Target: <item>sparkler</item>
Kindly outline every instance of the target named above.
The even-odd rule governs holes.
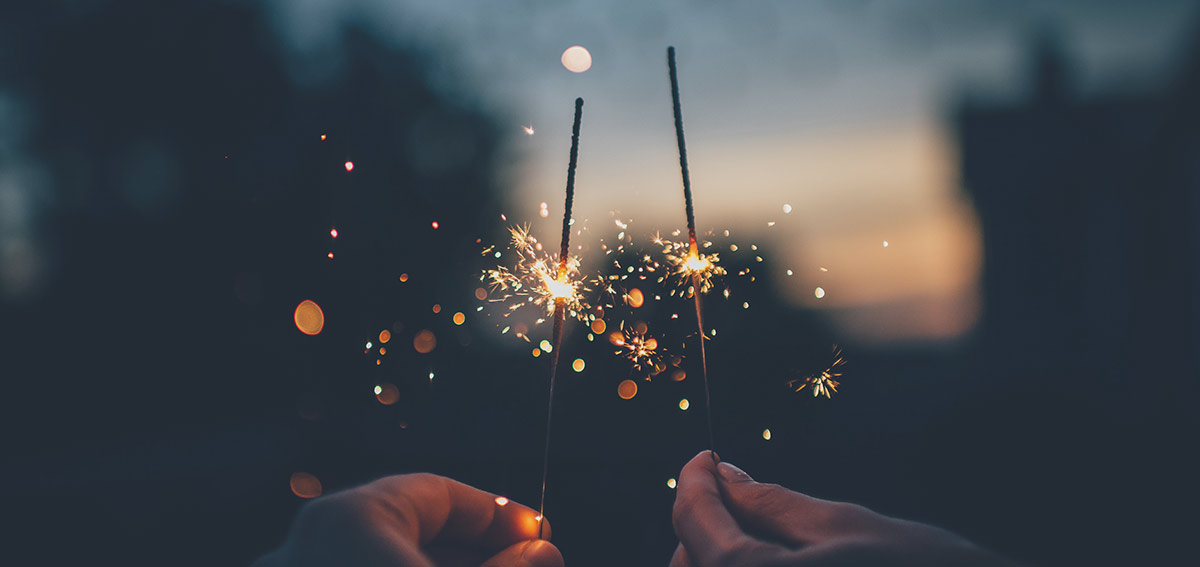
[[[827,399],[831,397],[832,393],[837,393],[837,388],[841,383],[836,379],[842,376],[841,370],[836,370],[847,363],[841,351],[835,344],[834,349],[834,361],[828,368],[817,374],[811,375],[804,378],[787,381],[787,386],[797,392],[811,386],[813,397],[824,395]]]
[[[567,175],[566,192],[560,251],[556,275],[552,280],[547,278],[547,273],[539,273],[547,293],[546,300],[553,299],[552,313],[554,317],[552,336],[551,365],[544,451],[542,484],[538,520],[538,530],[539,538],[544,537],[545,498],[548,472],[548,465],[555,382],[560,354],[565,315],[569,305],[578,305],[580,300],[576,285],[571,284],[568,276],[571,270],[571,262],[569,256],[569,242],[574,191],[574,184],[583,102],[583,98],[576,98],[571,147]],[[574,269],[578,274],[578,260]]]
[[[697,244],[693,206],[682,118],[675,57],[675,50],[673,46],[667,48],[667,56],[673,106],[674,121],[685,201],[685,207],[688,229],[688,249],[686,257],[675,255],[677,259],[676,272],[681,276],[691,278],[691,292],[694,302],[699,339],[702,375],[705,391],[705,403],[709,440],[709,447],[716,459],[711,407],[711,399],[708,376],[705,343],[707,339],[703,326],[701,297],[711,286],[711,279],[716,269],[716,256],[706,257],[700,254]]]
[[[594,282],[581,276],[579,259],[567,255],[564,249],[557,259],[545,251],[543,246],[526,225],[510,227],[510,247],[516,252],[517,262],[513,268],[502,266],[484,272],[480,279],[490,284],[492,293],[497,294],[491,301],[508,303],[507,308],[510,314],[527,306],[539,307],[543,316],[539,322],[560,312],[569,313],[572,318],[585,319],[590,306],[585,297],[585,293],[590,291]],[[493,252],[490,247],[483,251],[484,256]]]

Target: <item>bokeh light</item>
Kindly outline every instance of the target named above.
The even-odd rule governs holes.
[[[391,335],[391,331],[384,329],[379,333],[378,340],[382,343],[386,343],[390,341]]]
[[[676,488],[677,484],[676,479],[674,478],[669,478],[666,483],[669,488],[674,489]]]
[[[586,364],[584,360],[580,358],[578,358],[573,361],[572,366],[573,370],[578,373],[584,371]]]
[[[576,45],[568,48],[564,51],[561,57],[561,62],[566,69],[575,73],[582,73],[588,70],[592,64],[592,58],[589,51],[584,47]]]
[[[816,287],[814,291],[814,296],[819,299],[823,298],[825,295],[825,290],[821,287]]]
[[[630,379],[626,379],[619,383],[617,390],[619,398],[627,400],[636,396],[638,388],[637,383]]]
[[[311,300],[304,300],[295,308],[294,315],[294,321],[297,328],[303,333],[307,335],[317,335],[322,331],[324,324],[324,315],[322,310],[317,303]]]
[[[346,171],[349,172],[353,170],[355,166],[353,162],[351,161],[345,161],[344,166]]]
[[[606,329],[606,323],[601,319],[597,319],[591,323],[591,329],[594,334],[600,335],[604,333]]]
[[[435,334],[431,330],[425,329],[419,332],[414,336],[413,343],[414,348],[418,353],[427,354],[431,352],[436,348],[437,342]]]
[[[685,399],[681,399],[678,405],[679,409],[685,411],[689,409],[690,405],[690,403],[688,399],[684,398]]]
[[[377,400],[384,405],[391,405],[396,403],[399,399],[399,392],[397,387],[393,384],[384,382],[376,386],[375,391]]]
[[[455,325],[460,325],[464,324],[466,316],[463,312],[457,312],[453,315],[452,320]]]
[[[495,498],[495,502],[497,505],[502,507],[508,505],[509,501],[506,497],[500,496],[499,496]]]
[[[636,309],[641,307],[644,303],[644,294],[639,288],[631,288],[626,295],[626,300],[629,306]]]
[[[291,475],[289,483],[292,491],[295,495],[301,498],[309,499],[317,497],[321,495],[323,490],[319,479],[314,475],[304,472],[296,472]]]
[[[762,433],[762,438],[765,440],[770,440],[772,436],[771,430],[768,428],[769,429],[764,429]]]

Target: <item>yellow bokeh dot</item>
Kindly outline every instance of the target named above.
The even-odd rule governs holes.
[[[578,358],[574,360],[572,366],[573,370],[578,373],[583,371],[585,367],[585,362],[582,358]]]
[[[465,321],[465,314],[461,312],[456,312],[453,316],[452,320],[455,325],[462,325]]]
[[[604,333],[606,329],[606,323],[601,319],[597,319],[591,323],[591,329],[594,334],[600,335]]]
[[[548,353],[554,349],[548,340],[543,339],[539,344],[541,350]]]
[[[764,429],[762,433],[762,438],[765,440],[770,440],[772,436],[771,431],[769,428],[768,429]]]
[[[426,354],[431,352],[436,348],[437,342],[436,337],[432,331],[426,329],[417,333],[413,340],[414,349],[421,354]]]
[[[294,315],[294,321],[297,328],[303,333],[307,335],[317,335],[322,331],[324,324],[324,314],[320,307],[313,300],[304,300],[295,308]]]
[[[385,347],[380,347],[379,351],[380,355],[386,355],[387,351]]]
[[[618,386],[618,393],[619,397],[626,400],[631,399],[636,396],[638,388],[637,383],[632,380],[626,379],[621,382]]]
[[[307,499],[316,497],[322,495],[322,486],[318,478],[311,474],[304,472],[296,472],[291,475],[289,483],[292,492],[298,497]]]
[[[406,273],[402,273],[398,279],[402,282],[407,282],[410,276]]]
[[[542,353],[541,349],[535,347],[535,348],[532,349],[532,356],[536,358],[539,357]]]
[[[669,478],[666,483],[668,487],[672,489],[676,488],[677,483],[675,478]]]
[[[385,329],[381,331],[378,337],[380,343],[386,343],[390,340],[391,336],[390,331]]]
[[[690,406],[690,402],[685,398],[681,399],[678,405],[680,409],[686,411]]]

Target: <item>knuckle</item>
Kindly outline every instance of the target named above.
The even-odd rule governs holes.
[[[743,536],[728,546],[720,550],[713,558],[712,565],[717,566],[737,566],[753,564],[752,559],[755,555],[756,545],[754,541]]]

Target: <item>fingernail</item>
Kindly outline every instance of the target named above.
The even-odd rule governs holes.
[[[748,474],[732,464],[723,461],[718,464],[717,468],[722,478],[727,482],[744,482],[753,480]]]
[[[564,563],[560,552],[551,544],[544,540],[535,540],[529,542],[522,551],[521,558],[521,565],[527,565],[530,567],[559,567]]]

